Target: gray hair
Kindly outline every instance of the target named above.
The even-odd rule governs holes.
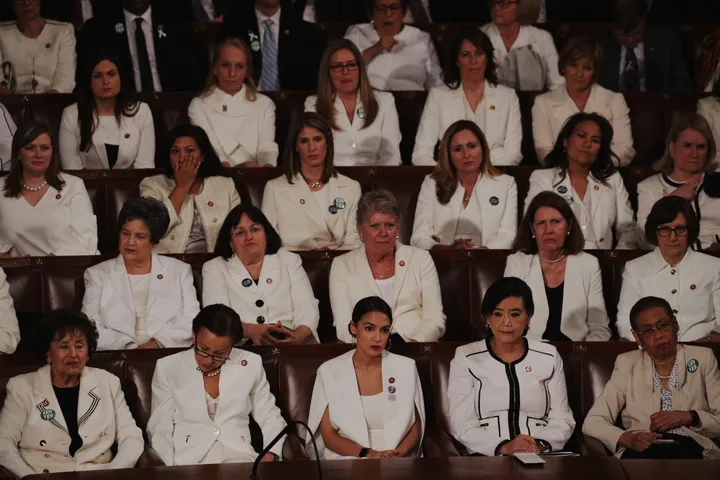
[[[369,216],[375,213],[380,213],[392,215],[399,221],[400,219],[400,210],[396,198],[390,191],[383,189],[369,191],[362,195],[357,208],[357,225],[362,225]]]

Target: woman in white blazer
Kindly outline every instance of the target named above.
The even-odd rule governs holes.
[[[262,166],[273,167],[277,165],[278,147],[275,141],[275,105],[270,98],[258,92],[253,77],[252,54],[245,41],[235,37],[224,37],[213,46],[211,69],[206,86],[199,96],[193,99],[189,106],[188,115],[192,124],[202,127],[206,131],[215,150],[223,165],[227,167],[255,167]]]
[[[75,86],[76,62],[76,42],[73,24],[48,20],[40,16],[40,2],[11,2],[17,21],[0,23],[0,64],[9,63],[9,67],[4,67],[0,76],[0,93],[30,94],[41,93],[71,93]]]
[[[118,377],[102,369],[87,367],[86,363],[97,347],[98,331],[90,320],[83,314],[67,310],[58,310],[45,316],[37,332],[38,355],[46,364],[38,370],[11,378],[7,383],[5,403],[0,414],[0,464],[19,477],[44,473],[133,468],[144,449],[143,437],[128,407]]]
[[[457,61],[448,63],[443,75],[445,84],[434,88],[430,91],[425,104],[416,136],[412,159],[413,165],[435,165],[434,152],[437,143],[448,128],[459,119],[475,122],[483,132],[489,145],[491,163],[496,166],[517,165],[522,160],[521,147],[522,138],[521,115],[518,97],[514,90],[498,84],[492,45],[486,34],[476,28],[464,28],[452,36],[449,52],[451,57]]]
[[[681,342],[704,341],[720,341],[720,259],[690,249],[698,237],[699,227],[697,218],[689,202],[677,196],[667,196],[658,201],[653,207],[645,225],[646,237],[651,244],[656,246],[654,251],[625,264],[618,308],[617,328],[619,336],[629,341],[633,339],[630,317],[632,306],[641,298],[652,295],[669,301],[679,327],[678,336]]]
[[[222,175],[222,166],[204,130],[194,125],[178,125],[169,132],[162,155],[168,160],[164,174],[144,178],[140,184],[140,195],[160,200],[165,206],[170,217],[170,225],[156,248],[156,253],[206,253],[214,251],[220,227],[224,219],[231,209],[238,205],[241,201],[233,179]]]
[[[641,247],[652,248],[644,235],[646,221],[653,206],[658,200],[666,196],[677,196],[690,201],[700,222],[700,230],[697,239],[691,246],[696,250],[715,249],[720,248],[720,189],[716,172],[720,164],[720,160],[716,157],[717,145],[708,121],[700,114],[689,113],[677,117],[669,131],[664,156],[653,166],[659,173],[640,182],[637,187],[638,201],[637,224]]]
[[[9,284],[4,270],[0,268],[0,354],[10,354],[14,353],[20,340],[20,333],[18,321],[14,307],[14,303],[9,291]]]
[[[242,319],[246,336],[256,345],[277,344],[298,344],[317,341],[317,328],[319,321],[319,308],[300,256],[283,249],[280,237],[261,211],[252,205],[243,204],[233,209],[223,223],[215,250],[216,258],[206,263],[203,268],[203,305],[222,304],[229,306],[239,313]]]
[[[697,109],[697,113],[703,116],[709,123],[716,147],[720,142],[720,80],[715,88],[717,92],[716,94],[698,100]],[[713,163],[716,165],[720,164],[720,155],[717,151]]]
[[[113,56],[97,54],[83,62],[85,66],[84,71],[79,75],[78,102],[65,108],[61,120],[59,141],[61,162],[64,170],[155,168],[155,134],[152,114],[147,104],[136,100],[127,94],[124,89],[119,66],[119,60]]]
[[[606,118],[613,128],[612,150],[620,166],[627,166],[632,162],[635,153],[628,107],[622,94],[610,91],[597,84],[601,67],[602,49],[593,39],[578,37],[569,39],[565,44],[560,54],[559,63],[560,71],[565,79],[565,85],[536,97],[532,110],[533,128],[533,138],[538,159],[543,166],[547,155],[553,149],[556,139],[566,120],[571,116],[579,112],[596,113]]]
[[[569,405],[562,358],[555,347],[547,343],[526,339],[525,335],[532,324],[534,306],[532,292],[522,280],[512,277],[499,280],[488,289],[482,301],[482,314],[487,319],[487,339],[458,347],[451,363],[447,391],[449,405],[450,431],[455,440],[463,445],[469,454],[479,454],[485,456],[510,455],[520,452],[528,452],[538,454],[562,450],[574,431],[575,421]]]
[[[14,137],[12,148],[12,166],[9,174],[0,180],[0,253],[6,256],[97,255],[97,221],[86,189],[81,178],[59,173],[58,160],[50,126],[42,122],[32,121],[21,125]]]
[[[440,146],[440,158],[434,172],[425,178],[417,202],[411,245],[425,249],[454,248],[471,249],[478,248],[505,249],[510,247],[515,237],[517,228],[517,188],[514,178],[499,171],[491,164],[489,147],[482,131],[474,122],[461,120],[448,127]]]
[[[565,82],[558,72],[558,56],[552,36],[549,32],[533,26],[539,14],[539,2],[535,0],[521,0],[513,2],[494,2],[491,9],[492,22],[480,28],[489,36],[494,48],[496,62],[498,66],[499,83],[517,90],[530,91],[555,90]]]
[[[528,334],[528,339],[555,341],[605,341],[610,339],[609,321],[604,301],[601,272],[597,258],[582,251],[584,243],[582,231],[575,216],[565,200],[553,192],[541,192],[531,202],[521,224],[520,231],[513,247],[514,253],[508,256],[504,276],[519,278],[528,284],[532,290],[535,310]]]
[[[393,312],[392,341],[396,343],[438,341],[445,331],[445,323],[438,275],[432,258],[426,250],[403,245],[397,242],[400,217],[398,204],[393,194],[385,190],[374,190],[364,194],[358,205],[357,228],[364,246],[335,258],[332,263],[329,281],[329,294],[337,337],[341,342],[350,343],[352,338],[348,329],[352,316],[352,310],[360,299],[370,296],[378,296],[391,306]]]
[[[361,53],[352,41],[344,39],[332,42],[325,51],[322,58],[319,74],[318,94],[307,97],[305,104],[305,111],[316,112],[324,116],[332,126],[335,150],[334,162],[336,166],[387,166],[400,165],[402,161],[399,148],[401,139],[398,116],[393,95],[386,92],[373,91],[369,81],[366,66]]]
[[[271,442],[286,425],[271,393],[261,356],[232,347],[243,339],[243,330],[239,315],[225,305],[211,305],[204,308],[194,319],[192,325],[193,348],[158,360],[153,374],[151,413],[147,428],[150,444],[167,466],[236,462],[254,462],[258,455],[251,445],[250,414],[259,425],[265,447]],[[280,459],[284,439],[275,445],[261,461],[274,461]]]
[[[95,321],[99,332],[98,349],[103,350],[117,350],[138,348],[183,347],[190,345],[190,332],[192,319],[200,311],[190,266],[178,260],[153,254],[153,248],[159,241],[169,222],[165,207],[159,201],[148,198],[137,198],[126,201],[119,215],[119,256],[87,269],[84,274],[85,290],[81,310]]]
[[[289,137],[291,141],[286,148],[282,167],[283,176],[269,181],[265,187],[262,203],[262,210],[283,241],[283,245],[290,250],[342,249],[347,250],[357,248],[360,244],[355,222],[358,202],[361,196],[361,188],[358,182],[338,173],[334,166],[334,142],[331,128],[326,120],[319,114],[305,112],[296,122]]]
[[[636,226],[629,196],[622,179],[612,160],[613,154],[611,150],[612,128],[606,118],[594,113],[578,113],[569,118],[559,134],[553,149],[546,158],[548,168],[536,170],[531,174],[529,190],[525,200],[525,211],[538,193],[551,190],[562,196],[571,207],[582,231],[585,242],[585,249],[613,249],[613,233],[619,239],[615,248],[622,249],[636,248]]]
[[[354,306],[349,330],[356,348],[324,363],[317,371],[308,417],[307,450],[314,457],[311,438],[315,437],[320,459],[383,458],[421,456],[425,421],[423,393],[414,360],[388,352],[392,320],[391,307],[381,297],[368,297],[361,300]]]

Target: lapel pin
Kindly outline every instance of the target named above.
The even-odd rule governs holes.
[[[388,387],[388,391],[390,394],[394,394],[396,392],[396,388],[392,385]]]
[[[692,284],[690,287],[691,290],[695,290],[697,288],[695,284]]]
[[[596,185],[593,187],[595,191],[598,191],[599,190],[599,186],[597,185]]]
[[[62,197],[63,196],[59,193],[58,193],[55,198],[58,200],[60,200]]]
[[[693,373],[697,370],[699,366],[699,362],[695,359],[692,359],[688,361],[687,366],[687,370],[689,373]]]
[[[498,197],[494,196],[492,196],[489,200],[490,204],[494,206],[496,206],[499,204],[499,200]]]
[[[669,192],[668,191],[667,189],[663,188],[662,192],[663,196],[667,196]]]
[[[126,133],[124,137],[127,139],[129,139],[131,137],[130,133]]]
[[[395,383],[395,379],[394,377],[390,377],[388,381],[389,381],[390,384],[394,384]]]
[[[526,372],[529,373],[532,371],[532,367],[528,366],[526,366],[525,369]]]
[[[532,51],[533,50],[533,46],[531,44],[527,46],[528,49]]]
[[[242,286],[246,288],[249,288],[252,284],[253,283],[251,279],[247,278],[245,278],[242,282]]]
[[[41,412],[41,417],[43,420],[50,421],[54,419],[55,418],[55,414],[54,410],[50,409]]]
[[[492,111],[494,111],[496,107],[493,105],[492,105],[488,108]]]
[[[241,363],[242,366],[247,366],[247,362],[246,360],[242,360]]]
[[[568,190],[566,186],[562,185],[560,185],[557,189],[560,194],[563,194],[567,193]]]
[[[162,39],[166,37],[167,37],[167,35],[164,31],[164,26],[162,25],[158,25],[157,29],[158,33],[158,38]]]
[[[342,209],[346,208],[346,203],[344,199],[339,197],[335,199],[333,203],[338,209]]]
[[[48,43],[45,45],[46,49],[50,49],[52,45],[50,44],[52,43]]]
[[[405,267],[405,263],[404,261],[400,261],[399,264],[399,266],[403,267],[404,265]]]
[[[157,277],[158,280],[162,280],[163,279],[163,275],[162,274],[158,274]]]
[[[273,282],[274,281],[270,278],[269,277],[266,281],[267,284],[272,284]]]
[[[49,406],[49,402],[46,398],[42,403],[42,406],[47,407]]]
[[[365,116],[365,112],[363,107],[361,105],[357,110],[357,114],[360,119],[363,119]]]
[[[125,31],[125,27],[123,23],[117,23],[114,28],[117,34],[123,34]]]
[[[259,36],[256,34],[251,30],[248,31],[248,36],[251,41],[259,40]]]
[[[209,200],[208,205],[209,207],[213,207],[214,206],[214,202],[210,201]]]
[[[329,212],[334,215],[338,213],[338,209],[335,205],[331,205],[330,207],[329,205]]]
[[[304,199],[300,199],[299,202],[302,206],[303,205],[305,204],[305,200]]]

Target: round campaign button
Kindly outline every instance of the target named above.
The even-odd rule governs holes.
[[[242,286],[246,288],[249,288],[252,284],[252,280],[248,278],[245,278],[242,282]]]

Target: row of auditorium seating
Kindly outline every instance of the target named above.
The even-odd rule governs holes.
[[[81,309],[84,292],[83,274],[87,268],[109,258],[88,256],[84,257],[58,257],[1,259],[0,264],[7,276],[21,329],[21,342],[17,351],[27,351],[33,348],[32,340],[35,324],[43,314],[59,308]],[[431,251],[438,273],[444,310],[447,317],[444,341],[466,341],[480,338],[484,333],[485,320],[480,312],[485,291],[495,282],[503,277],[508,251],[504,250]],[[329,297],[329,274],[333,259],[345,252],[333,251],[299,252],[316,297],[319,301],[320,319],[318,334],[322,343],[335,343],[336,337]],[[597,257],[602,271],[603,290],[611,327],[614,328],[625,263],[642,255],[642,251],[596,251],[588,251]],[[209,254],[175,255],[191,265],[198,299],[202,297],[202,265],[213,257]]]
[[[683,112],[695,112],[699,95],[691,94],[626,93],[625,97],[629,106],[635,148],[637,153],[633,166],[649,166],[663,154],[665,147],[665,138],[676,115]],[[22,95],[4,96],[0,99],[5,105],[15,120],[41,119],[50,123],[57,135],[59,131],[63,109],[77,100],[73,94],[61,95]],[[165,165],[169,159],[160,158],[166,132],[179,124],[188,122],[187,109],[194,95],[190,93],[162,94],[144,94],[139,97],[149,104],[154,116],[157,146],[156,165]],[[428,92],[394,92],[402,136],[401,153],[404,164],[410,164],[417,130]],[[304,101],[312,92],[271,92],[267,94],[276,104],[276,140],[282,153],[293,122],[304,110]],[[531,109],[538,92],[519,92],[523,132],[522,154],[524,158],[522,165],[538,165],[533,142]]]
[[[585,455],[605,455],[604,449],[598,441],[582,436],[582,422],[609,379],[617,355],[636,348],[632,342],[569,343],[555,343],[563,359],[569,403],[578,424],[566,448]],[[345,345],[321,345],[317,346],[252,347],[247,350],[261,355],[270,387],[278,405],[286,419],[307,421],[316,371],[322,363],[343,353],[352,347]],[[449,367],[458,343],[431,343],[427,344],[411,344],[396,348],[394,352],[415,359],[423,390],[426,416],[426,426],[423,446],[425,455],[432,457],[452,457],[462,453],[461,446],[450,437],[447,398]],[[160,358],[178,351],[173,349],[95,353],[88,365],[105,369],[119,377],[129,407],[138,424],[144,431],[150,415],[152,378],[156,361]],[[0,356],[0,402],[4,402],[7,381],[13,376],[33,371],[41,365],[37,356],[16,355]],[[284,450],[284,457],[295,459],[307,458],[297,441],[288,441]],[[256,423],[251,421],[252,444],[258,452],[262,447],[262,435]],[[715,350],[715,355],[720,356],[720,344],[706,344]]]

